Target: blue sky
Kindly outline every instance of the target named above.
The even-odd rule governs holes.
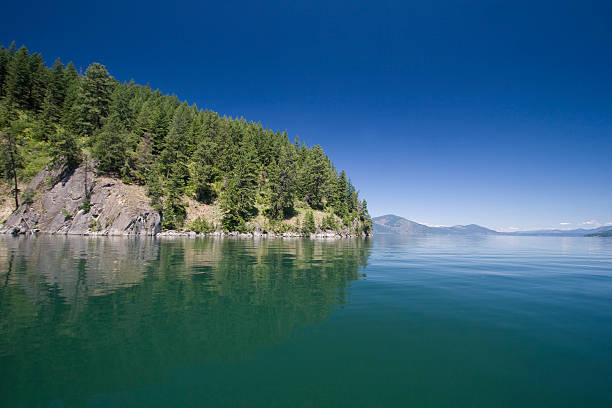
[[[337,166],[347,171],[374,215],[393,213],[430,225],[478,224],[500,229],[592,227],[612,222],[612,1],[435,1],[307,2],[116,2],[37,2],[4,4],[0,38],[6,46],[12,40],[42,54],[49,65],[58,56],[65,62],[71,60],[84,69],[93,61],[103,62],[118,80],[135,80],[223,114],[261,122],[266,127],[285,130],[310,144],[321,144]]]

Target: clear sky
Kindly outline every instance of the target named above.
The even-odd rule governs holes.
[[[374,215],[392,213],[435,226],[474,223],[498,229],[556,227],[591,227],[612,222],[612,1],[400,1],[394,2],[320,1],[239,2],[230,0],[207,2],[9,2],[3,5],[0,38],[6,47],[12,40],[42,54],[49,65],[58,57],[85,69],[92,60],[104,63],[118,80],[131,80],[178,95],[180,99],[231,116],[240,116],[298,136],[309,144],[321,144],[339,169],[346,169]]]

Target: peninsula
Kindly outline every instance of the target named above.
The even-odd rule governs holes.
[[[1,187],[0,232],[16,234],[37,232],[61,234],[150,235],[174,233],[289,235],[368,236],[373,228],[366,204],[344,171],[338,171],[319,144],[309,147],[297,138],[292,143],[286,132],[274,131],[242,118],[232,118],[182,102],[178,98],[132,82],[122,83],[111,77],[103,64],[92,63],[82,76],[71,62],[65,66],[59,59],[48,69],[41,55],[13,45],[0,48],[0,136],[2,140],[1,165],[6,183]]]

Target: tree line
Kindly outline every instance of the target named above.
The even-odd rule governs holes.
[[[272,222],[280,222],[295,215],[297,206],[326,211],[325,226],[346,228],[355,233],[370,232],[371,224],[366,201],[360,200],[358,192],[343,170],[338,172],[319,144],[309,147],[297,138],[292,143],[286,133],[263,128],[261,124],[220,115],[212,110],[204,110],[156,90],[130,82],[119,82],[110,75],[104,65],[94,62],[81,74],[72,63],[63,64],[58,58],[49,69],[39,53],[30,53],[26,47],[16,48],[14,43],[7,48],[0,46],[0,129],[3,145],[0,160],[5,179],[11,183],[16,208],[19,204],[18,178],[26,180],[47,165],[73,168],[85,162],[96,166],[98,172],[121,178],[125,182],[145,186],[154,208],[160,212],[164,229],[181,229],[184,225],[186,215],[185,196],[209,204],[218,202],[223,212],[222,227],[228,231],[246,231],[250,220],[261,211]],[[314,223],[309,213],[304,224]],[[342,222],[335,226],[336,215]],[[311,224],[303,228],[316,229]]]

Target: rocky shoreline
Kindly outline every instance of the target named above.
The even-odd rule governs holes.
[[[188,237],[192,238],[203,237],[227,237],[250,238],[299,238],[322,239],[332,239],[368,237],[368,235],[343,234],[339,232],[330,230],[309,234],[290,232],[281,233],[267,232],[261,232],[241,233],[236,231],[230,232],[217,231],[209,233],[197,233],[193,231],[164,231],[156,234],[156,237]]]
[[[334,231],[325,231],[309,234],[305,234],[289,232],[280,234],[272,232],[267,232],[257,233],[253,232],[249,233],[243,233],[235,231],[231,232],[216,231],[209,233],[197,233],[193,231],[176,231],[172,230],[159,232],[155,234],[115,233],[110,233],[106,231],[89,231],[80,233],[70,232],[47,232],[34,229],[22,229],[18,227],[12,228],[3,228],[0,233],[6,235],[54,235],[87,236],[110,236],[115,237],[119,236],[127,237],[146,236],[160,238],[203,238],[207,237],[226,238],[299,238],[322,239],[364,238],[370,237],[365,234],[360,235],[344,234]]]
[[[197,233],[193,231],[162,231],[160,214],[152,208],[144,190],[141,186],[128,185],[117,179],[99,176],[83,165],[70,171],[59,169],[46,169],[41,171],[28,185],[24,190],[30,197],[0,225],[0,234],[23,235],[45,234],[54,235],[108,236],[192,237],[293,238],[334,239],[364,236],[329,230],[308,234],[296,232],[277,233],[256,227],[254,231],[248,233],[215,231],[208,233]]]

